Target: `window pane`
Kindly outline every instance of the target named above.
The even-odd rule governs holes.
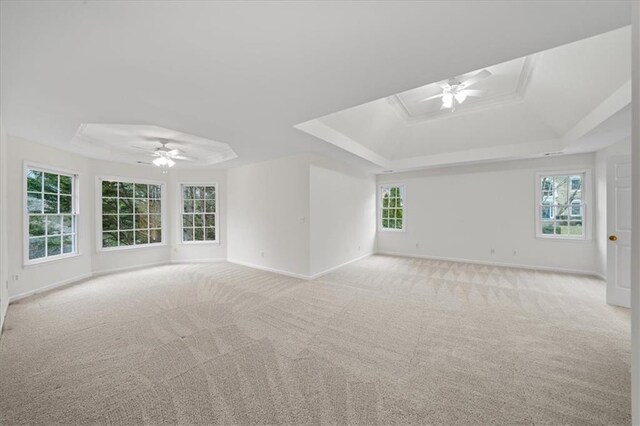
[[[205,217],[205,223],[204,221],[205,226],[210,227],[216,226],[215,225],[215,214],[206,214]]]
[[[54,194],[44,194],[44,213],[50,213],[57,214],[58,212],[58,195]]]
[[[193,195],[194,199],[203,199],[204,197],[205,192],[204,187],[195,186],[197,187],[193,187]]]
[[[46,227],[45,229],[46,223],[45,216],[38,215],[34,215],[29,217],[29,236],[45,236]]]
[[[389,207],[389,200],[387,196],[386,195],[383,199],[383,206],[384,208]]]
[[[548,235],[553,234],[554,234],[554,222],[543,222],[542,227],[542,234]]]
[[[149,231],[150,241],[150,243],[161,243],[162,240],[161,235],[161,230],[159,229],[153,229]]]
[[[396,207],[396,200],[395,198],[391,198],[389,201],[389,207],[394,208]]]
[[[580,190],[582,186],[582,177],[580,176],[571,176],[570,179],[571,184],[570,189],[573,191]]]
[[[47,235],[59,235],[61,234],[62,224],[62,217],[57,215],[49,215],[46,220],[47,224]]]
[[[194,197],[194,187],[192,186],[183,186],[183,199],[193,199]]]
[[[553,218],[553,207],[547,206],[543,206],[541,209],[541,218],[544,219],[549,219]]]
[[[29,259],[36,259],[44,257],[46,253],[45,249],[46,243],[46,238],[43,237],[39,238],[29,238]]]
[[[54,193],[58,193],[58,174],[46,173],[44,175],[44,192]]]
[[[102,237],[102,246],[106,248],[107,247],[114,247],[118,246],[118,232],[103,232]]]
[[[194,211],[197,213],[203,213],[204,211],[204,201],[202,200],[195,200],[194,207]]]
[[[118,184],[117,182],[107,181],[103,181],[102,184],[102,196],[105,197],[117,197],[118,195]]]
[[[119,197],[133,198],[134,194],[134,184],[132,183],[124,182],[120,182],[119,185]]]
[[[116,215],[103,215],[102,218],[102,230],[105,231],[116,231],[118,228],[118,216]]]
[[[582,223],[580,222],[575,222],[571,221],[573,222],[569,222],[568,230],[568,234],[574,236],[582,236],[583,234],[583,230]]]
[[[196,227],[200,227],[204,225],[204,221],[203,216],[202,214],[195,214],[194,217],[194,226]]]
[[[191,214],[184,214],[183,217],[183,227],[187,228],[188,227],[193,227],[193,215]]]
[[[60,197],[60,213],[72,213],[72,196],[62,195]]]
[[[187,227],[183,228],[183,241],[193,241],[193,237],[194,231],[193,233],[193,228],[185,228]]]
[[[133,208],[134,200],[131,198],[119,198],[118,203],[119,209],[119,213],[123,213],[128,214],[133,213]]]
[[[135,213],[140,214],[144,213],[144,214],[148,213],[149,209],[149,204],[147,199],[136,199],[135,202]]]
[[[383,228],[388,228],[389,226],[389,221],[388,219],[384,219],[383,218],[382,223]]]
[[[69,176],[60,175],[60,193],[63,194],[69,194],[69,196],[72,192],[72,178]]]
[[[215,187],[213,186],[207,186],[205,190],[205,197],[210,200],[216,199],[215,198]]]
[[[146,230],[136,230],[135,233],[135,244],[139,245],[142,244],[148,244],[149,240],[148,231]]]
[[[138,198],[148,198],[148,185],[146,184],[137,184],[139,183],[135,184],[135,197]]]
[[[192,200],[184,200],[183,205],[183,212],[187,213],[192,212],[194,212],[194,201]]]
[[[33,193],[29,192],[27,200],[27,208],[29,213],[42,213],[43,209],[42,193]]]
[[[149,222],[148,215],[146,214],[139,214],[141,215],[136,215],[135,220],[135,228],[138,229],[148,229],[149,227]]]
[[[194,231],[194,240],[197,241],[203,241],[204,239],[204,229],[202,228],[195,228]]]
[[[149,198],[156,199],[160,199],[161,197],[161,186],[159,185],[149,185]]]
[[[43,174],[41,171],[31,170],[27,170],[27,191],[42,192],[42,188],[43,188],[42,184]]]
[[[160,200],[149,200],[149,212],[152,213],[161,213],[161,204]]]
[[[62,240],[60,236],[56,236],[52,237],[47,237],[47,256],[52,256],[61,254],[62,244]]]
[[[403,209],[397,209],[395,215],[397,219],[400,218],[400,219],[403,218]]]
[[[71,235],[66,235],[68,236],[63,236],[63,253],[72,253],[73,251],[73,236]]]
[[[150,228],[161,228],[161,215],[157,214],[150,214],[149,217],[149,224]]]
[[[134,216],[132,215],[119,215],[119,228],[121,231],[124,230],[131,230],[135,227],[133,226],[134,220]]]
[[[206,200],[205,205],[206,212],[213,213],[216,211],[215,200]]]
[[[102,201],[102,213],[105,214],[116,214],[118,211],[118,207],[117,209],[118,204],[116,198],[103,198]]]
[[[215,228],[205,228],[205,239],[211,241],[215,241],[216,239],[216,233]]]
[[[396,229],[402,229],[402,223],[403,223],[402,219],[396,219]]]
[[[119,234],[119,245],[122,246],[126,246],[133,245],[134,243],[134,232],[132,231],[120,231]]]
[[[64,217],[63,215],[63,220],[62,229],[63,233],[68,234],[74,233],[74,225],[73,227],[74,220],[73,216],[69,215],[65,215]]]
[[[394,219],[389,219],[389,228],[394,229],[395,229],[396,225],[396,220]]]

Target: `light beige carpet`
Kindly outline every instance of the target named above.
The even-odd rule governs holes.
[[[230,264],[174,265],[103,277],[11,304],[0,346],[0,424],[399,424],[630,424],[630,347],[628,311],[605,305],[605,283],[594,278],[375,255],[310,283]]]

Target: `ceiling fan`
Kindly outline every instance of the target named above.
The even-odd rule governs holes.
[[[462,81],[455,79],[451,79],[446,82],[438,83],[442,90],[441,94],[436,95],[420,100],[422,102],[434,99],[441,98],[442,100],[442,104],[441,109],[451,109],[452,112],[455,111],[456,105],[461,104],[470,96],[479,96],[483,94],[482,90],[467,89],[472,85],[492,75],[489,71],[485,69],[477,73],[466,80]]]
[[[156,158],[151,162],[156,166],[162,168],[165,174],[167,169],[172,167],[176,164],[176,160],[180,160],[193,161],[194,159],[190,157],[184,156],[180,150],[175,148],[172,149],[166,146],[170,143],[173,144],[180,144],[180,142],[178,141],[161,138],[151,138],[162,145],[152,150],[146,148],[135,146],[133,147],[142,150],[147,151],[147,153]]]

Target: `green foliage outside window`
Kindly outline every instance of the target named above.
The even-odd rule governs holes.
[[[102,247],[107,248],[162,243],[161,195],[161,185],[130,182],[103,180],[101,185],[102,193]]]
[[[382,187],[381,196],[381,219],[380,217],[382,229],[401,230],[403,229],[404,221],[404,189],[400,186]]]
[[[26,198],[26,206],[28,221],[28,260],[36,260],[75,252],[76,237],[75,226],[76,220],[74,202],[74,176],[30,168],[26,172],[27,193]]]
[[[216,187],[213,185],[182,185],[182,238],[183,242],[199,241],[217,241],[216,226]]]

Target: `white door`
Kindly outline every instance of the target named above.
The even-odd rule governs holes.
[[[631,172],[632,168],[630,156],[616,156],[608,159],[607,168],[607,281],[607,303],[630,308],[631,260],[631,225],[632,213]]]

